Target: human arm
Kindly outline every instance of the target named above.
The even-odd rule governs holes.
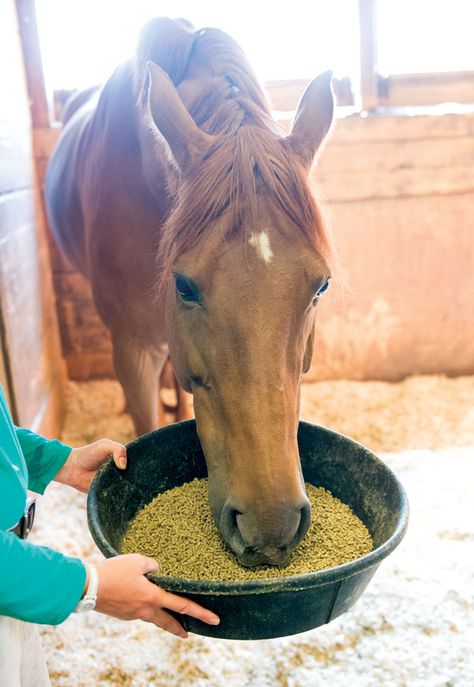
[[[122,444],[108,439],[102,439],[87,445],[73,449],[69,446],[57,440],[48,440],[30,430],[16,427],[15,432],[28,468],[29,488],[38,493],[42,494],[49,483],[53,480],[72,486],[83,492],[87,492],[91,482],[98,468],[107,458],[112,457],[117,466],[122,469],[126,467],[126,449]]]
[[[187,633],[178,621],[169,612],[169,610],[197,618],[206,623],[216,626],[219,622],[218,616],[189,599],[168,592],[151,582],[145,577],[146,573],[157,572],[159,567],[155,560],[138,554],[127,554],[105,560],[98,565],[99,584],[96,611],[124,620],[139,619],[153,624],[181,638],[187,638]]]
[[[51,549],[33,544],[20,539],[14,534],[0,530],[0,616],[5,615],[29,622],[55,625],[61,623],[74,611],[87,586],[86,566],[78,559],[65,556]],[[96,611],[124,620],[139,619],[150,622],[175,635],[184,638],[187,634],[179,623],[167,610],[171,610],[190,615],[215,625],[217,616],[185,598],[166,592],[146,579],[145,573],[155,571],[158,567],[155,561],[136,554],[128,554],[103,561],[98,564],[99,584]]]
[[[118,468],[124,469],[126,465],[126,449],[122,444],[108,439],[103,439],[77,448],[73,448],[56,440],[49,440],[27,429],[16,428],[16,433],[28,469],[29,483],[29,488],[38,493],[43,494],[46,487],[52,480],[74,487],[80,491],[87,492],[97,469],[111,456]]]
[[[102,439],[90,444],[72,449],[63,465],[54,476],[55,481],[71,486],[82,492],[87,493],[93,478],[99,467],[110,457],[112,457],[117,467],[123,470],[126,466],[126,447],[119,443],[108,439]]]
[[[71,447],[57,440],[49,440],[35,433],[28,429],[15,427],[14,431],[26,464],[28,473],[28,488],[38,493],[43,494],[48,485],[65,463],[72,450]]]
[[[180,623],[167,611],[171,610],[194,616],[205,622],[217,624],[218,618],[213,613],[182,597],[169,593],[152,583],[145,577],[145,573],[157,571],[158,565],[155,560],[136,554],[128,554],[114,557],[103,561],[97,565],[99,580],[96,611],[124,620],[139,619],[153,623],[159,627],[184,639],[187,635]],[[73,450],[64,466],[55,477],[56,481],[63,482],[82,491],[87,491],[94,474],[99,466],[111,454],[118,468],[126,468],[126,458],[125,447],[109,440],[102,440]],[[90,582],[87,577],[84,586],[84,595]]]
[[[32,622],[55,624],[62,622],[76,607],[87,587],[86,567],[80,560],[67,557],[50,549],[24,542],[11,533],[0,530],[0,614],[8,615]],[[199,618],[207,623],[218,620],[212,613],[182,597],[170,594],[150,582],[144,575],[148,572],[157,571],[156,561],[134,554],[106,560],[98,565],[99,579],[97,611],[123,619],[143,619],[183,638],[186,634],[179,622],[165,609],[182,612]],[[111,455],[118,467],[122,467],[121,459],[125,458],[125,446],[105,439],[73,450],[59,442],[50,442],[26,430],[17,430],[27,451],[30,464],[34,464],[36,458],[43,469],[34,471],[34,479],[30,486],[41,493],[52,478],[86,492],[98,467]],[[45,454],[43,446],[51,444]]]
[[[85,565],[77,558],[67,557],[56,551],[21,540],[11,532],[0,530],[0,614],[32,622],[55,625],[64,621],[76,607],[81,597],[86,577]]]
[[[99,465],[112,453],[117,464],[123,455],[124,447],[113,442],[113,447],[100,442],[73,450],[60,442],[47,440],[29,430],[14,427],[0,386],[0,614],[31,622],[57,624],[63,621],[75,609],[87,586],[87,573],[85,565],[78,559],[65,556],[51,549],[38,546],[20,539],[7,529],[15,524],[24,509],[27,486],[42,494],[48,483],[54,478],[86,491]],[[182,637],[186,634],[178,622],[167,613],[166,608],[194,615],[206,622],[214,615],[182,598],[168,594],[146,579],[145,573],[158,569],[156,562],[138,555],[131,554],[107,560],[99,564],[99,584],[97,610],[122,619],[142,618]],[[26,465],[31,473],[29,480]],[[67,462],[72,453],[73,460]]]
[[[103,561],[97,565],[99,580],[96,611],[124,620],[139,619],[153,623],[159,627],[183,639],[188,635],[178,621],[168,612],[169,610],[190,615],[212,624],[217,624],[219,620],[216,615],[185,598],[167,592],[151,582],[145,577],[146,573],[157,571],[158,565],[155,560],[136,554],[128,554],[114,557]],[[108,456],[112,456],[118,468],[126,468],[126,454],[125,447],[109,440],[101,440],[72,451],[64,466],[56,475],[55,480],[73,486],[81,491],[87,491],[97,469]],[[86,591],[89,582],[88,577],[85,581],[83,595]]]

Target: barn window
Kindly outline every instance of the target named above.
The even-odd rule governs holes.
[[[472,0],[453,0],[434,3],[430,0],[337,0],[309,3],[305,0],[295,0],[283,11],[266,3],[244,0],[233,5],[205,0],[164,0],[158,4],[153,0],[137,0],[130,2],[83,0],[74,3],[57,0],[37,0],[36,4],[43,65],[48,93],[56,92],[56,100],[66,98],[70,91],[104,81],[115,67],[132,52],[140,26],[149,18],[157,14],[188,17],[196,26],[214,25],[230,33],[242,46],[260,78],[266,82],[275,111],[292,112],[310,77],[330,67],[334,73],[334,86],[339,106],[348,106],[348,112],[449,102],[474,104],[474,56],[470,34],[474,12]]]
[[[434,105],[440,103],[474,103],[474,52],[472,46],[472,28],[474,20],[474,8],[472,0],[455,0],[436,2],[429,0],[360,0],[361,17],[364,25],[373,27],[374,45],[371,55],[372,63],[366,66],[374,75],[376,86],[373,105],[380,106]]]

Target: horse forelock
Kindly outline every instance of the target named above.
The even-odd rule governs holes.
[[[233,133],[218,136],[207,156],[181,184],[172,209],[163,230],[158,259],[163,281],[167,279],[179,255],[190,249],[225,216],[226,220],[227,234],[246,233],[255,228],[261,220],[261,198],[268,199],[296,230],[301,232],[316,254],[330,264],[332,256],[328,233],[320,210],[308,186],[305,172],[284,138],[278,136],[271,130],[245,121],[245,114],[236,112],[232,124],[228,123],[228,129],[237,128]],[[240,127],[234,124],[242,117]]]

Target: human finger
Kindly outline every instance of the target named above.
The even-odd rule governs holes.
[[[107,439],[105,439],[100,442],[101,444],[100,449],[103,457],[103,461],[111,456],[116,466],[120,469],[125,469],[127,464],[127,460],[126,447],[120,443]]]
[[[160,603],[163,607],[176,612],[194,617],[208,624],[217,625],[220,623],[220,618],[214,613],[204,608],[198,604],[184,597],[167,592],[164,590],[160,590]]]
[[[138,554],[130,554],[133,555],[138,555],[140,560],[140,565],[142,569],[142,573],[145,574],[159,571],[160,567],[159,563],[155,559]],[[154,584],[151,581],[150,584]]]
[[[180,638],[185,639],[188,637],[188,633],[179,622],[169,613],[163,609],[159,609],[149,617],[145,619],[146,621],[154,624],[164,630]]]
[[[127,459],[126,450],[125,446],[120,444],[116,444],[112,451],[112,455],[114,462],[119,469],[125,469],[127,465]]]

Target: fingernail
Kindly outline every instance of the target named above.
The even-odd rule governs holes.
[[[123,456],[119,458],[118,463],[119,461],[119,466],[121,469],[125,469],[126,465],[126,460]]]
[[[212,617],[209,622],[213,625],[217,625],[220,624],[220,618],[218,617]]]

